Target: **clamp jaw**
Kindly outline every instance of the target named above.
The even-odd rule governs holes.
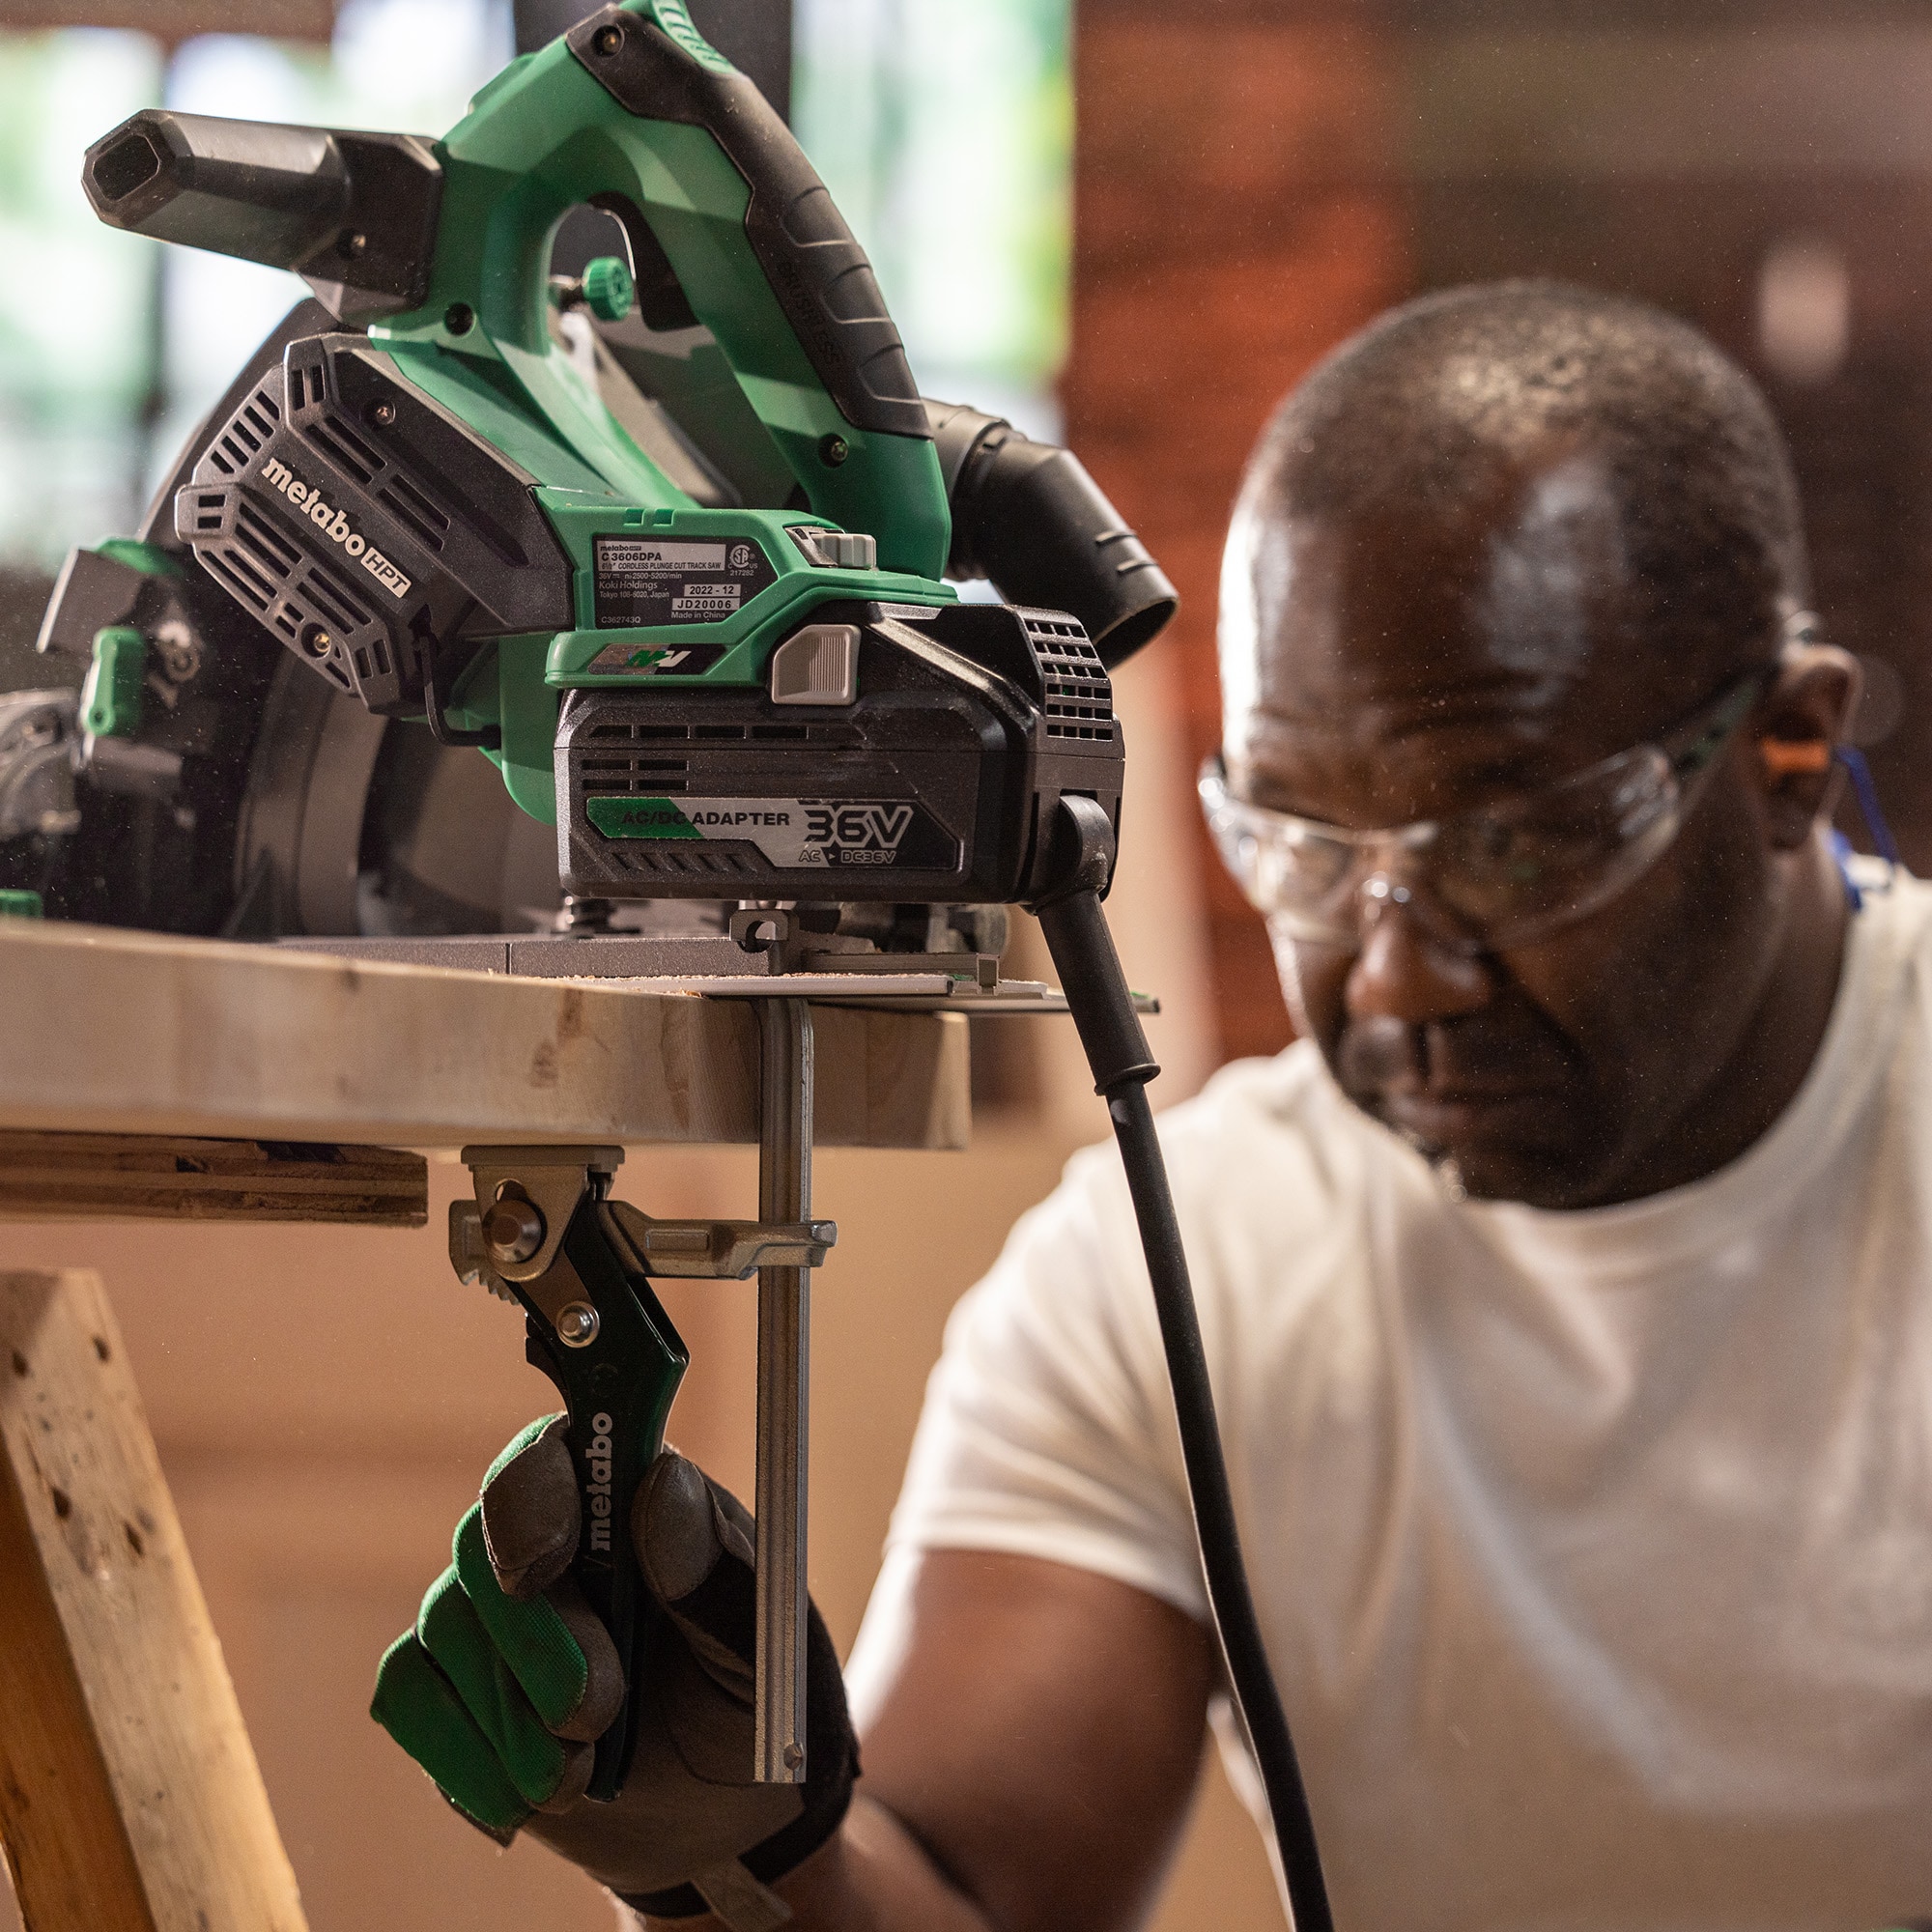
[[[629,1700],[646,1665],[655,1615],[632,1545],[631,1501],[663,1445],[666,1420],[688,1363],[688,1350],[650,1285],[650,1277],[745,1279],[761,1268],[810,1269],[822,1264],[838,1232],[832,1222],[661,1221],[609,1196],[623,1151],[615,1146],[465,1147],[462,1156],[473,1175],[474,1196],[450,1206],[448,1251],[458,1275],[522,1306],[527,1320],[526,1356],[555,1385],[567,1410],[567,1438],[580,1485],[584,1528],[574,1569],[590,1605],[610,1630],[626,1672],[627,1703],[597,1745],[589,1797],[614,1799],[628,1770],[631,1731]]]
[[[738,1220],[679,1220],[651,1217],[628,1203],[607,1199],[608,1188],[624,1152],[613,1147],[466,1148],[462,1153],[475,1179],[475,1200],[450,1204],[449,1258],[461,1281],[482,1284],[503,1299],[519,1299],[510,1283],[536,1284],[549,1272],[566,1224],[583,1191],[594,1188],[607,1213],[607,1231],[635,1271],[665,1278],[748,1279],[762,1266],[821,1267],[838,1233],[830,1220],[776,1224]]]

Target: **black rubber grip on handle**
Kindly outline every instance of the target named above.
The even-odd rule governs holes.
[[[652,21],[612,4],[580,23],[566,37],[572,54],[623,108],[642,118],[701,127],[711,134],[752,189],[744,225],[753,252],[809,361],[844,418],[858,429],[929,440],[927,416],[870,264],[786,125],[747,76],[704,66]]]

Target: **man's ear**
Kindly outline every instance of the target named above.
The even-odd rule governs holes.
[[[1776,850],[1793,850],[1805,840],[1819,815],[1828,810],[1836,792],[1835,747],[1844,740],[1860,691],[1861,675],[1856,659],[1836,646],[1809,643],[1789,645],[1782,653],[1778,676],[1762,703],[1754,748],[1771,840]]]

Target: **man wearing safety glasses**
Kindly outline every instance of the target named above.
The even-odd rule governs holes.
[[[1288,401],[1258,445],[1235,511],[1222,594],[1223,746],[1201,784],[1215,839],[1272,931],[1300,1042],[1225,1070],[1162,1125],[1261,1625],[1297,1741],[1338,1926],[1353,1932],[1859,1932],[1932,1914],[1932,895],[1907,876],[1840,867],[1825,824],[1854,666],[1814,635],[1795,493],[1778,435],[1750,383],[1694,332],[1648,309],[1574,290],[1523,283],[1452,293],[1401,309],[1335,353]],[[828,1640],[810,1672],[812,1749],[838,1774],[779,1810],[716,1769],[719,1712],[747,1687],[696,1610],[750,1587],[743,1514],[670,1458],[639,1537],[690,1651],[671,1678],[661,1778],[530,1828],[666,1918],[832,1932],[1122,1932],[1143,1920],[1185,1817],[1211,1717],[1238,1783],[1255,1782],[1226,1721],[1162,1352],[1123,1176],[1111,1149],[1082,1153],[951,1321],[867,1622],[845,1676],[865,1768],[851,1800],[843,1687]],[[558,1562],[554,1501],[525,1514],[552,1539],[519,1543],[508,1494],[485,1533],[505,1589]],[[556,1736],[592,1737],[589,1654],[563,1644]],[[701,1895],[634,1876],[695,1864],[719,1880]]]
[[[1787,643],[1776,658],[1731,676],[1690,715],[1568,775],[1526,786],[1513,773],[1604,734],[1571,729],[1532,735],[1509,701],[1478,698],[1464,725],[1495,757],[1470,790],[1493,793],[1492,802],[1373,831],[1321,821],[1252,802],[1306,783],[1313,759],[1346,755],[1344,727],[1316,709],[1259,706],[1247,718],[1239,780],[1231,785],[1226,761],[1209,758],[1198,788],[1220,853],[1253,904],[1265,915],[1298,1029],[1321,1042],[1344,1089],[1367,1113],[1394,1127],[1456,1196],[1478,1195],[1550,1208],[1603,1206],[1697,1179],[1752,1143],[1788,1099],[1806,1061],[1767,1083],[1762,1069],[1709,1050],[1752,1045],[1735,1037],[1753,1017],[1731,989],[1774,964],[1757,923],[1739,926],[1736,981],[1721,982],[1732,1005],[1702,1037],[1706,1079],[1740,1077],[1755,1090],[1727,1133],[1704,1110],[1723,1093],[1702,1094],[1633,1055],[1636,1033],[1663,1048],[1680,1070],[1701,1043],[1679,1037],[1690,1017],[1669,988],[1685,940],[1662,934],[1665,957],[1631,946],[1647,893],[1618,904],[1676,844],[1706,790],[1719,783],[1732,741],[1755,719],[1761,810],[1793,814],[1799,846],[1815,862],[1816,779],[1830,768],[1829,724],[1836,725],[1847,687],[1844,654],[1807,647],[1809,612],[1783,625]],[[1406,696],[1412,717],[1391,733],[1385,722],[1369,727],[1371,753],[1353,772],[1350,802],[1447,796],[1463,775],[1439,770],[1444,707],[1455,700],[1427,672],[1406,694],[1360,694],[1369,708]],[[1836,933],[1840,899],[1858,890],[1835,861],[1820,872],[1817,938]],[[1689,840],[1649,889],[1680,917],[1687,909],[1679,871],[1693,861]],[[1727,828],[1706,813],[1719,843],[1703,859],[1756,857],[1735,818]],[[1837,957],[1804,976],[1816,1000],[1829,1000]],[[1618,1044],[1609,1056],[1592,1055],[1591,1039],[1614,1025]],[[1595,1077],[1613,1068],[1628,1096],[1621,1104]],[[1642,964],[1642,977],[1613,987],[1610,967]],[[1801,681],[1814,686],[1808,707],[1789,709]],[[1770,736],[1777,720],[1807,734],[1794,740]],[[1592,922],[1615,904],[1623,930]],[[1634,1006],[1649,1009],[1650,1025],[1633,1027]],[[1564,1120],[1549,1120],[1551,1101],[1567,1101]]]

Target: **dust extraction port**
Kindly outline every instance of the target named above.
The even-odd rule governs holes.
[[[99,156],[94,165],[94,180],[106,201],[118,202],[158,175],[161,165],[160,157],[145,132],[134,130]]]

